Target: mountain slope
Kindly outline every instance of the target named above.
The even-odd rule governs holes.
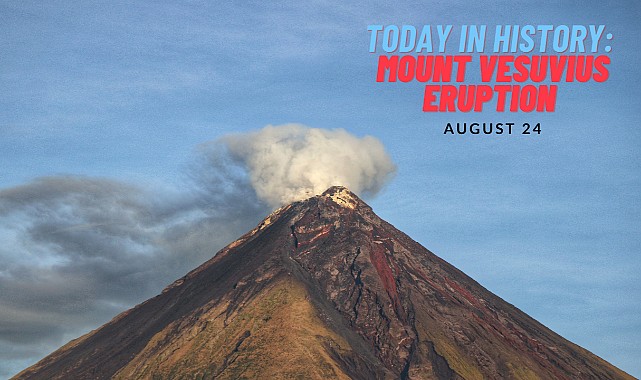
[[[489,291],[375,215],[369,207],[345,188],[333,187],[323,194],[276,210],[257,227],[218,253],[215,257],[165,289],[163,293],[122,314],[104,326],[72,342],[17,375],[15,379],[96,378],[149,379],[166,378],[341,378],[482,379],[486,378],[561,379],[629,379],[633,378],[587,351],[567,341]]]

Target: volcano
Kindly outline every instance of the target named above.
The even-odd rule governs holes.
[[[163,290],[161,294],[115,317],[112,321],[64,346],[14,377],[18,379],[299,379],[634,379],[629,375],[581,347],[571,343],[494,294],[377,216],[368,205],[344,187],[331,187],[326,193],[277,209],[252,230],[217,253],[214,257]]]

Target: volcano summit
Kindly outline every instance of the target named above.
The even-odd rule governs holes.
[[[375,215],[370,207],[344,187],[332,187],[321,195],[280,208],[260,223],[257,227],[217,253],[213,258],[172,284],[159,295],[123,313],[97,330],[73,341],[16,375],[14,379],[236,379],[240,378],[447,379],[633,379],[629,375],[577,345],[571,343],[506,302]]]

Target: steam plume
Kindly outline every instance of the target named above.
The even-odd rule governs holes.
[[[277,126],[268,126],[258,131],[244,134],[230,135],[220,140],[226,146],[231,157],[243,165],[248,172],[251,184],[258,197],[274,208],[294,201],[303,199],[322,192],[332,185],[341,185],[360,195],[374,196],[395,172],[395,167],[380,141],[370,136],[359,138],[342,129],[328,130],[307,127],[299,124],[288,124]]]

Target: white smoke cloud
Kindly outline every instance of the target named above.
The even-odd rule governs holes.
[[[243,134],[229,135],[219,140],[227,147],[228,153],[248,171],[249,179],[258,197],[274,208],[321,193],[333,185],[345,186],[358,195],[367,196],[374,196],[392,176],[397,169],[379,140],[370,136],[359,138],[342,129],[329,130],[313,128],[298,124],[287,124],[276,126],[269,126],[257,131]]]

